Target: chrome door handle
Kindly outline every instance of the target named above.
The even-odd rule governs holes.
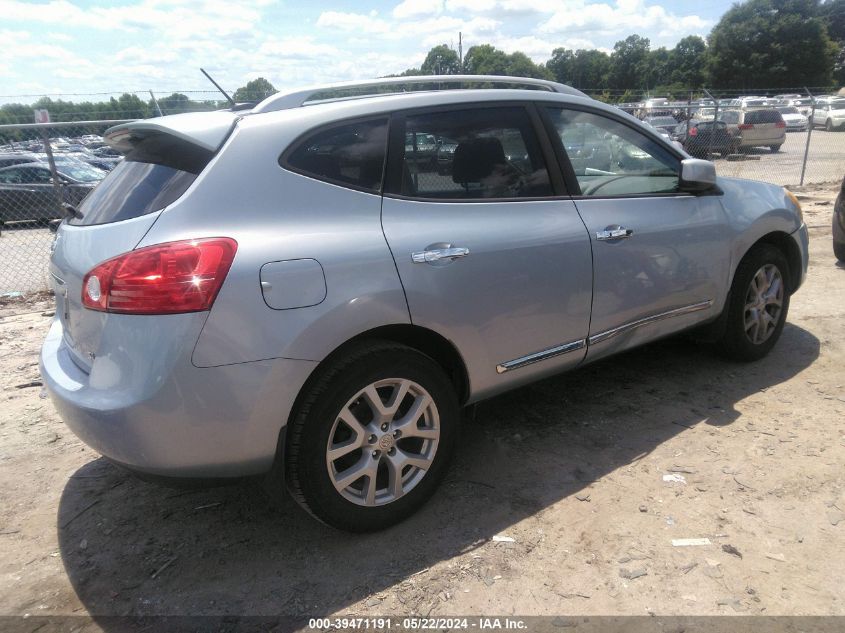
[[[446,260],[452,260],[468,256],[470,251],[465,247],[447,247],[415,252],[412,253],[412,261],[415,263],[431,263]]]
[[[604,241],[622,239],[630,238],[633,234],[633,230],[620,227],[608,227],[607,229],[596,232],[596,239],[599,241]]]

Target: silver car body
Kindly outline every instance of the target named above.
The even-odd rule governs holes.
[[[614,198],[558,196],[540,200],[485,202],[425,202],[356,191],[280,168],[279,155],[305,132],[338,120],[446,105],[458,107],[497,102],[572,105],[624,120],[682,160],[688,157],[636,119],[577,93],[493,89],[414,93],[342,100],[298,107],[297,94],[272,97],[251,111],[177,115],[125,125],[124,129],[154,128],[217,152],[182,197],[161,211],[111,224],[59,227],[50,266],[57,299],[56,316],[41,352],[41,370],[49,393],[66,423],[82,440],[110,459],[145,473],[187,477],[224,477],[257,474],[270,470],[295,401],[309,377],[327,357],[353,339],[371,334],[409,342],[436,357],[434,349],[459,360],[464,385],[462,401],[469,404],[515,387],[716,319],[722,312],[734,272],[743,255],[761,238],[784,245],[793,269],[792,290],[800,286],[807,268],[807,230],[783,188],[757,182],[719,178],[717,193]],[[229,236],[239,243],[236,257],[211,311],[162,316],[125,315],[91,311],[80,305],[84,273],[104,260],[133,249],[177,240]],[[445,243],[468,249],[469,255],[441,266],[415,263],[411,254]],[[620,243],[597,240],[597,234],[613,224],[632,228],[636,236]]]

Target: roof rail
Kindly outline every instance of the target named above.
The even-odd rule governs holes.
[[[383,87],[416,84],[457,84],[470,83],[516,84],[523,86],[533,86],[551,92],[587,97],[583,92],[563,84],[542,79],[489,75],[428,75],[418,76],[392,77],[361,81],[353,81],[319,85],[273,95],[260,102],[251,112],[258,113],[296,108],[316,100],[312,97],[321,93],[359,89],[375,89],[371,93],[363,95],[359,93],[349,97],[371,96],[383,94],[376,89]]]

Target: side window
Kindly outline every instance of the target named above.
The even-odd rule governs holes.
[[[504,107],[440,112],[409,116],[405,119],[404,150],[402,157],[401,195],[430,199],[502,199],[551,196],[552,192],[548,172],[528,114],[522,107]]]
[[[659,144],[638,131],[612,119],[586,112],[550,107],[548,113],[571,163],[581,190],[581,196],[619,196],[660,193],[671,193],[677,191],[679,182],[679,160]]]
[[[30,183],[47,184],[51,183],[52,179],[49,170],[38,168],[27,168],[24,177],[26,182]]]
[[[21,182],[20,173],[19,169],[7,169],[0,172],[0,183],[9,184],[17,184]]]
[[[382,119],[354,122],[332,127],[318,131],[299,143],[294,149],[280,160],[281,165],[307,176],[333,183],[377,193],[381,191],[387,132],[387,118]]]

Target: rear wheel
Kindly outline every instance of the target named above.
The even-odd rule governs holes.
[[[826,131],[831,132],[834,130],[832,120],[828,119],[825,124],[825,127]]]
[[[387,342],[362,343],[327,368],[315,382],[294,415],[289,432],[286,461],[287,480],[294,498],[311,514],[328,525],[353,532],[373,531],[385,528],[402,520],[417,510],[433,493],[446,471],[454,447],[459,421],[459,407],[453,386],[437,363],[411,348]]]
[[[782,146],[781,144],[777,145],[772,145],[770,146],[770,150],[773,152],[779,152]]]
[[[845,243],[835,242],[834,240],[833,246],[834,253],[837,259],[841,262],[845,262]]]
[[[788,275],[788,265],[782,251],[766,243],[755,247],[744,257],[736,271],[727,306],[728,311],[724,333],[717,343],[718,349],[729,358],[741,361],[755,361],[767,355],[779,339],[787,317],[790,297],[787,283]]]

